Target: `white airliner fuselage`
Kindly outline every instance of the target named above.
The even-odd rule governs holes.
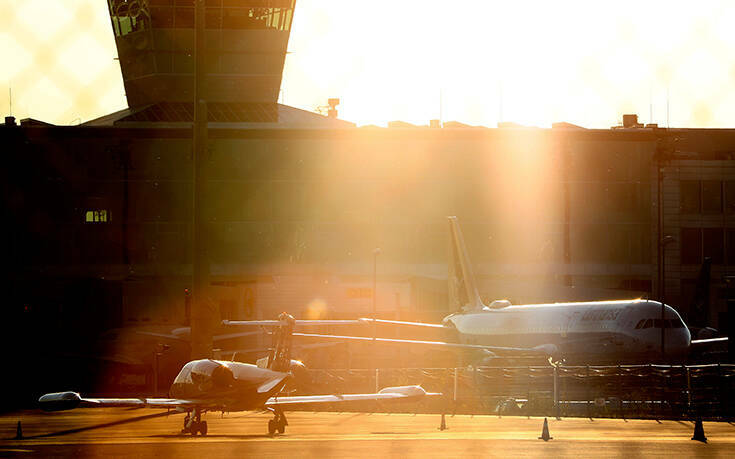
[[[663,324],[665,353],[667,359],[682,359],[689,353],[691,335],[678,313],[671,307],[665,306],[665,320],[661,322],[661,303],[648,300],[619,301],[539,304],[493,308],[485,307],[480,310],[453,314],[444,318],[444,325],[457,331],[459,340],[463,343],[510,347],[527,347],[545,349],[552,354],[559,354],[568,362],[621,363],[648,362],[661,357],[661,333]]]

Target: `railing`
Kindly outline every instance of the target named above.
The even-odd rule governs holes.
[[[735,365],[725,364],[681,366],[656,365],[612,366],[552,366],[390,369],[368,370],[309,370],[311,380],[303,390],[312,393],[370,392],[379,387],[420,384],[428,391],[444,393],[443,397],[424,401],[415,406],[400,405],[396,408],[386,405],[380,410],[477,414],[644,418],[688,418],[699,416],[708,419],[735,419]]]

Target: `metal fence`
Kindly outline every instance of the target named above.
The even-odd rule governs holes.
[[[428,391],[444,393],[442,397],[433,398],[411,406],[407,405],[395,407],[383,406],[379,410],[445,413],[643,418],[688,418],[701,416],[706,419],[733,419],[735,412],[735,365],[725,364],[682,366],[652,365],[618,366],[542,366],[508,367],[383,369],[373,370],[309,370],[310,382],[308,390],[312,393],[343,393],[370,392],[378,388],[401,385],[420,384]]]

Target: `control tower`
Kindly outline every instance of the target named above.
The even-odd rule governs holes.
[[[225,110],[229,107],[255,106],[261,108],[276,107],[296,0],[206,0],[206,100]],[[194,0],[107,0],[129,107],[136,108],[152,105],[166,111],[190,111],[193,120],[194,80],[195,63],[194,56]]]

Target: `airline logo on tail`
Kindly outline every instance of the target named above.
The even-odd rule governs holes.
[[[482,301],[476,287],[475,280],[471,265],[460,227],[455,216],[448,217],[449,225],[449,230],[450,257],[448,278],[449,286],[449,296],[450,306],[457,310],[462,310],[466,312],[482,310],[485,306]]]

